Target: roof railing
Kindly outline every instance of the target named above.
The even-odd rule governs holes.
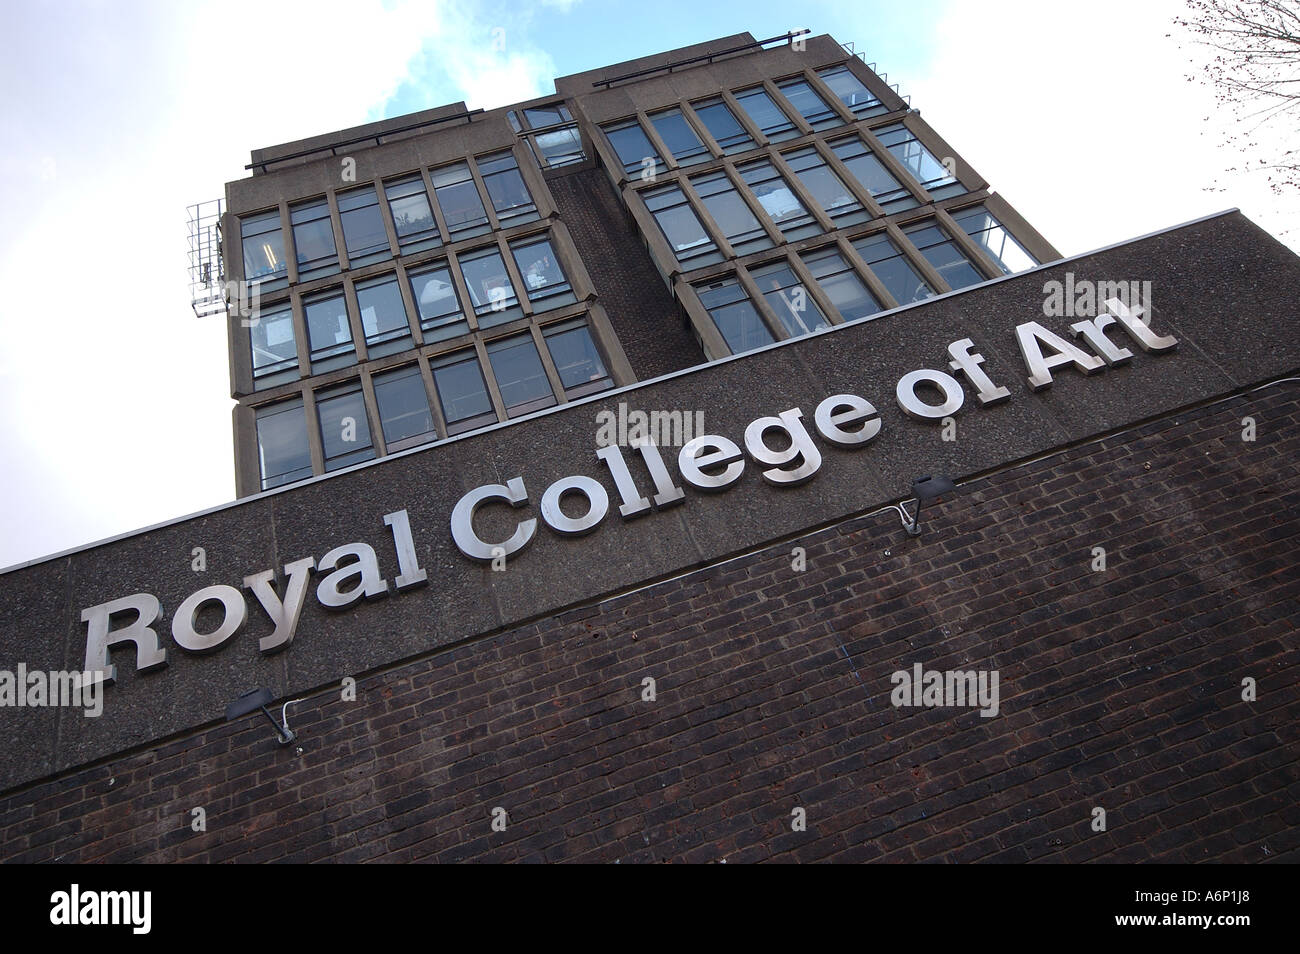
[[[782,35],[707,54],[697,56],[591,83],[594,88],[603,86],[607,88],[613,84],[666,70],[670,72],[675,68],[705,61],[712,62],[716,58],[765,46],[770,43],[791,41],[795,38],[810,33],[810,29],[803,29]]]
[[[368,143],[372,140],[376,146],[381,145],[384,137],[390,136],[459,119],[468,119],[472,121],[473,116],[483,113],[484,109],[480,108],[464,112],[406,125],[346,140],[269,158],[245,165],[244,169],[259,169],[265,172],[268,165],[329,151],[330,156],[338,156],[337,149],[362,143]]]

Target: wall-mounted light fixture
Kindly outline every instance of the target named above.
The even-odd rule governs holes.
[[[957,489],[955,483],[946,476],[938,475],[933,476],[925,475],[913,481],[912,489],[917,502],[914,516],[909,514],[902,504],[895,505],[902,517],[904,527],[910,536],[919,536],[921,532],[919,520],[922,507],[926,502]]]
[[[282,726],[266,708],[273,701],[273,696],[269,689],[260,688],[244,692],[226,708],[226,721],[233,721],[253,711],[260,709],[275,729],[279,743],[285,745],[292,743],[296,736],[288,729],[287,722]]]

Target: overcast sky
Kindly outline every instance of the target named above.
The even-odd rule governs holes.
[[[1186,78],[1204,55],[1172,25],[1183,4],[1165,0],[950,2],[644,2],[405,3],[366,0],[48,3],[8,1],[1,12],[0,89],[0,395],[4,424],[0,568],[233,500],[233,458],[226,339],[220,319],[193,316],[186,270],[186,206],[222,195],[224,182],[244,176],[249,150],[463,99],[472,107],[490,108],[550,93],[553,77],[745,30],[761,38],[804,27],[856,44],[965,158],[1066,256],[1235,206],[1291,246],[1300,249],[1300,199],[1273,197],[1262,180],[1222,172],[1242,157],[1219,146],[1228,127],[1204,85]],[[494,29],[505,29],[503,50],[493,44]]]

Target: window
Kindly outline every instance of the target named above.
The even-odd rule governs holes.
[[[487,350],[494,377],[508,416],[512,417],[554,405],[556,400],[531,334],[522,334],[488,343]]]
[[[244,281],[259,282],[262,288],[268,290],[287,285],[287,262],[284,255],[279,210],[272,211],[241,219],[241,233],[243,252]]]
[[[253,377],[259,380],[256,385],[263,387],[298,378],[296,371],[298,361],[291,308],[286,306],[276,310],[260,313],[256,322],[249,327],[251,344]]]
[[[843,121],[837,112],[827,104],[803,77],[796,77],[780,82],[777,86],[814,131],[841,124]]]
[[[931,297],[935,294],[928,284],[917,272],[903,253],[884,231],[853,242],[854,247],[874,274],[884,285],[899,305],[904,305]]]
[[[791,337],[797,337],[818,330],[826,329],[831,325],[787,261],[778,261],[758,268],[751,269],[750,273],[764,298]]]
[[[722,98],[718,97],[698,103],[692,104],[694,111],[715,141],[726,155],[745,151],[756,147],[754,142]]]
[[[933,222],[927,221],[908,227],[904,231],[923,256],[930,262],[953,290],[980,283],[987,280],[942,228]]]
[[[604,364],[586,325],[578,321],[561,323],[543,330],[544,339],[568,398],[573,399],[614,386],[613,382]]]
[[[367,417],[360,380],[318,392],[315,398],[326,473],[374,458],[375,454]]]
[[[430,206],[422,175],[414,175],[385,184],[385,190],[393,217],[400,249],[404,254],[438,246],[442,241]]]
[[[489,327],[507,322],[522,315],[518,297],[511,281],[504,261],[496,245],[461,256],[460,265],[480,327]]]
[[[547,237],[542,238],[518,241],[511,244],[511,250],[521,274],[527,296],[537,312],[553,309],[577,301]]]
[[[841,228],[870,220],[870,214],[839,177],[826,163],[816,148],[809,147],[782,155],[791,170],[828,215],[834,228]]]
[[[262,491],[313,476],[303,401],[297,398],[256,409],[256,426]]]
[[[648,115],[650,120],[661,139],[679,165],[684,166],[706,161],[712,158],[710,154],[688,122],[678,107]]]
[[[777,142],[800,136],[800,131],[771,98],[763,87],[759,86],[737,92],[735,96],[738,103],[755,125],[770,142]]]
[[[821,233],[821,226],[793,192],[781,175],[769,160],[762,160],[737,167],[742,177],[769,216],[789,241]]]
[[[478,158],[479,171],[502,228],[537,218],[536,207],[519,170],[513,154],[509,151]]]
[[[900,184],[858,136],[830,143],[832,150],[858,182],[865,187],[887,215],[916,207],[919,203],[908,189]]]
[[[338,268],[337,252],[327,200],[320,199],[290,208],[290,213],[300,281],[336,272]]]
[[[542,132],[530,136],[529,140],[536,158],[543,167],[554,168],[582,161],[586,159],[579,130],[575,125]]]
[[[708,212],[738,256],[773,247],[773,243],[756,217],[736,190],[724,170],[693,177],[690,181]]]
[[[395,273],[386,276],[356,284],[356,293],[369,356],[373,358],[409,348],[410,327]]]
[[[567,107],[562,103],[549,106],[531,107],[523,110],[524,120],[528,127],[534,129],[571,121],[572,117]]]
[[[882,306],[857,274],[834,246],[802,254],[801,259],[834,307],[846,322],[881,312]]]
[[[477,356],[472,350],[458,352],[430,362],[436,389],[449,436],[492,424],[498,420],[486,387]]]
[[[418,364],[411,364],[398,369],[375,375],[372,379],[380,424],[387,450],[391,452],[435,440],[437,436],[423,379]]]
[[[733,354],[738,354],[773,342],[774,338],[762,320],[757,310],[735,277],[696,288],[697,294]]]
[[[963,193],[967,190],[948,170],[915,136],[902,122],[871,130],[889,152],[904,165],[922,187],[935,199]]]
[[[410,273],[410,282],[413,299],[419,316],[420,325],[426,342],[440,341],[468,332],[469,328],[456,292],[449,267],[444,263],[437,266]]]
[[[870,92],[862,81],[850,71],[847,65],[843,64],[835,67],[824,68],[816,72],[827,86],[856,117],[863,118],[887,112],[887,109],[875,95]]]
[[[391,257],[388,237],[380,211],[377,194],[373,186],[338,194],[337,199],[350,267],[356,267],[380,261]]]
[[[343,293],[338,291],[331,294],[304,302],[304,306],[313,374],[350,364],[355,362],[355,351]]]
[[[624,172],[630,176],[640,176],[646,179],[665,170],[666,165],[653,146],[636,119],[609,127],[601,127],[623,166]],[[650,175],[646,175],[646,170],[650,170]]]
[[[467,163],[459,162],[432,171],[431,176],[437,202],[442,211],[449,234],[448,240],[462,239],[490,231],[489,220]]]
[[[650,212],[654,217],[682,267],[687,270],[722,261],[722,257],[712,239],[708,236],[682,190],[676,184],[642,192],[641,196]]]
[[[1038,263],[984,206],[980,205],[952,213],[953,220],[987,252],[989,256],[1005,275],[1032,268]]]

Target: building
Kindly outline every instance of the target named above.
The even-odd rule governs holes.
[[[1065,260],[869,67],[829,36],[743,34],[556,79],[555,95],[486,112],[452,105],[253,152],[249,177],[227,184],[223,226],[238,501],[3,573],[0,630],[11,673],[90,673],[67,704],[0,699],[9,751],[0,780],[0,857],[16,860],[934,860],[1266,860],[1295,856],[1297,568],[1297,284],[1300,260],[1234,210]]]

